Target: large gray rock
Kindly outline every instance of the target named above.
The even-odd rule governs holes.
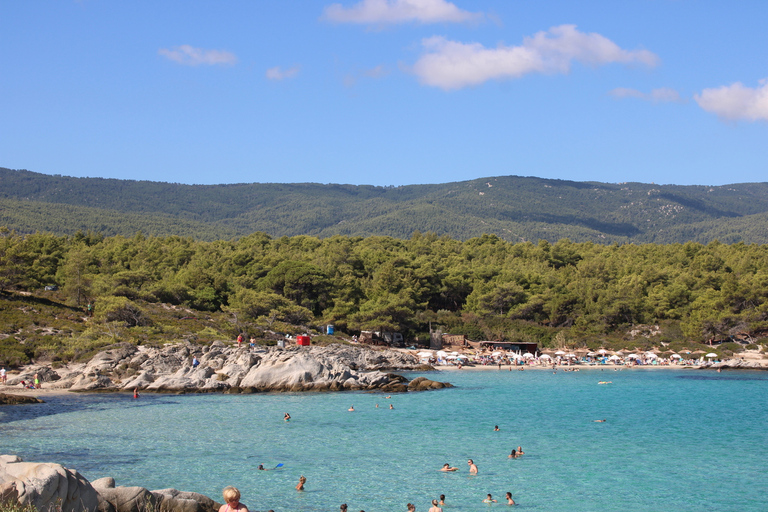
[[[59,464],[24,462],[17,456],[4,455],[0,457],[0,494],[6,499],[12,499],[23,505],[31,505],[41,512],[68,512],[95,511],[98,506],[98,496],[96,491],[87,480],[75,470],[65,468]]]
[[[152,510],[157,510],[158,499],[152,493],[145,488],[141,487],[128,487],[121,486],[117,487],[100,487],[96,489],[101,497],[112,506],[115,512],[146,512]],[[99,509],[105,510],[104,504]]]

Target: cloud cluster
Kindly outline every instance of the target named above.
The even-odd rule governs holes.
[[[453,3],[442,0],[363,0],[347,9],[340,4],[333,4],[324,8],[323,19],[337,23],[351,23],[375,25],[414,22],[423,24],[444,22],[457,23],[479,21],[483,17],[482,13],[472,13],[458,8]]]
[[[300,70],[299,66],[294,66],[287,69],[283,69],[278,66],[267,69],[265,74],[266,78],[270,80],[279,81],[292,78],[298,75]]]
[[[623,49],[607,38],[597,33],[584,33],[577,30],[575,25],[561,25],[525,38],[520,46],[499,45],[495,48],[487,48],[478,43],[465,43],[450,41],[442,37],[431,37],[421,41],[427,52],[417,60],[412,69],[422,83],[448,90],[481,84],[492,79],[513,79],[532,73],[567,73],[574,61],[596,66],[611,63],[639,63],[651,66],[656,65],[659,59],[654,53],[644,50],[629,51]]]
[[[742,83],[738,82],[728,86],[723,86],[718,88],[704,89],[701,93],[694,96],[695,100],[701,108],[708,112],[714,113],[723,119],[734,120],[761,121],[768,121],[768,79],[764,79],[759,82],[759,86],[755,88],[746,87]]]
[[[196,48],[189,45],[182,45],[170,49],[162,48],[158,51],[159,54],[177,63],[190,66],[207,65],[234,65],[237,61],[237,57],[233,54],[229,52],[218,50],[208,50],[200,48]]]
[[[616,98],[636,98],[655,103],[680,102],[684,101],[676,90],[669,88],[660,88],[654,89],[649,93],[644,93],[638,90],[627,88],[617,88],[610,91],[609,94]]]

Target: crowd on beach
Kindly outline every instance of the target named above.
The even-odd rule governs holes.
[[[575,366],[622,366],[627,367],[650,366],[654,367],[667,366],[679,367],[698,366],[716,361],[714,352],[698,358],[691,357],[699,354],[686,354],[685,357],[675,352],[662,356],[652,351],[625,354],[621,351],[612,352],[602,349],[596,352],[589,351],[578,355],[572,352],[558,351],[551,353],[544,352],[526,353],[498,351],[489,352],[481,351],[477,352],[469,351],[461,353],[457,351],[448,352],[444,350],[432,351],[421,350],[416,354],[422,363],[438,366],[454,366],[460,368],[466,366],[506,366],[522,368],[530,367]]]

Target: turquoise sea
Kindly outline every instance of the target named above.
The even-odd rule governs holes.
[[[501,499],[510,490],[520,510],[555,511],[768,511],[765,483],[768,472],[768,372],[689,370],[613,370],[586,369],[579,371],[453,371],[428,374],[430,378],[454,383],[455,389],[403,394],[361,393],[143,395],[136,401],[128,394],[99,394],[50,397],[45,405],[0,408],[0,453],[17,454],[27,461],[56,462],[79,470],[88,480],[113,475],[118,484],[201,492],[221,501],[221,489],[229,484],[239,488],[250,510],[335,512],[345,502],[351,511],[404,511],[408,501],[424,512],[433,498],[446,494],[446,511],[508,509]],[[472,457],[480,469],[477,477],[468,475],[467,459]],[[306,491],[299,493],[294,488],[301,474],[307,477]],[[506,456],[520,444],[526,454],[517,460]],[[446,462],[460,469],[453,474],[437,471]],[[488,492],[501,502],[490,505],[481,503]],[[270,468],[284,464],[273,471],[256,471],[258,463]],[[282,421],[285,411],[292,415],[291,422]]]

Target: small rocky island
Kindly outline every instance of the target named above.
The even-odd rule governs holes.
[[[360,390],[392,392],[418,391],[451,387],[448,383],[437,382],[421,377],[409,382],[402,376],[392,373],[397,370],[428,370],[412,354],[392,349],[382,349],[361,345],[332,345],[320,347],[267,347],[231,346],[217,340],[207,347],[187,343],[167,345],[159,348],[122,344],[98,353],[86,363],[72,363],[55,369],[48,365],[29,365],[7,382],[11,386],[30,381],[37,375],[45,388],[75,391],[121,391],[134,390],[171,393],[198,392],[249,393],[279,391],[335,391]]]

